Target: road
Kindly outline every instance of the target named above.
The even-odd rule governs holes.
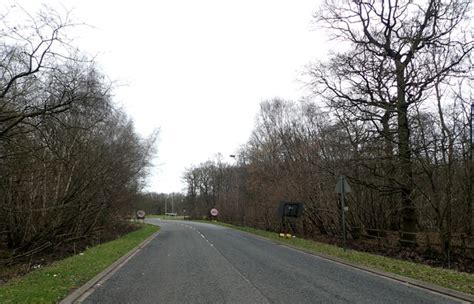
[[[236,230],[214,225],[184,221],[165,221],[151,218],[148,222],[162,226],[159,235],[85,299],[84,303],[431,303],[459,303],[448,298],[414,287],[304,253]]]

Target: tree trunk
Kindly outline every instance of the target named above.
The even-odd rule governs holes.
[[[398,141],[400,177],[400,188],[402,200],[402,232],[400,236],[400,242],[402,246],[408,246],[412,247],[416,246],[417,217],[416,210],[412,197],[414,185],[412,167],[412,153],[410,143],[410,130],[408,118],[408,105],[405,94],[405,66],[400,60],[396,60],[397,94]]]

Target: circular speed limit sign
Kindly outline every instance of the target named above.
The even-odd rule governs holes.
[[[213,216],[216,216],[220,213],[219,212],[216,208],[213,208],[210,210],[210,214]]]
[[[141,210],[138,210],[136,213],[137,219],[144,219],[146,214],[145,211]]]

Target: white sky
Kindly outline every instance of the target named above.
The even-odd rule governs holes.
[[[90,24],[95,28],[81,27],[72,35],[79,37],[74,41],[82,51],[94,56],[108,77],[120,84],[126,84],[115,89],[115,99],[135,121],[137,131],[145,137],[159,127],[158,153],[147,190],[159,192],[175,192],[183,190],[181,177],[186,167],[203,162],[220,152],[230,162],[227,156],[235,152],[249,137],[261,101],[275,97],[297,100],[304,94],[297,80],[305,65],[326,53],[326,39],[312,26],[312,15],[318,7],[318,0],[199,0],[112,1],[98,0],[42,1],[53,7],[63,6],[73,10],[74,19]],[[31,12],[41,2],[37,0],[20,0],[16,2]]]

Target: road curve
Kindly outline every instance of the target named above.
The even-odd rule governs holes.
[[[208,224],[183,221],[166,221],[149,218],[148,223],[158,224],[161,228],[159,235],[85,299],[83,303],[460,303],[449,298],[317,257],[232,229]]]

